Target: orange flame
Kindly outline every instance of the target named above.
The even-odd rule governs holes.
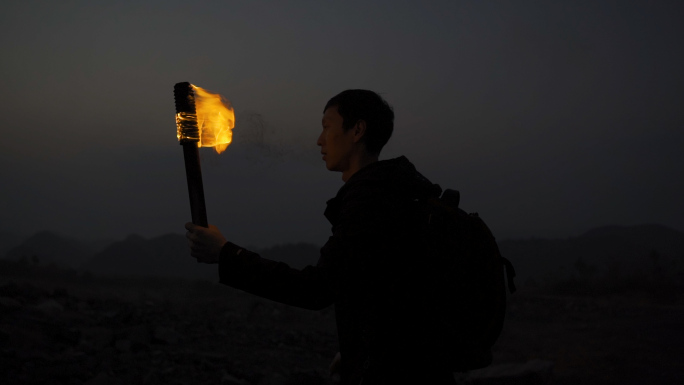
[[[235,124],[235,118],[234,111],[229,101],[219,94],[212,93],[198,86],[192,85],[195,95],[195,101],[197,125],[199,129],[200,136],[198,144],[199,147],[213,147],[219,154],[225,150],[232,141],[232,130]],[[188,116],[180,116],[177,113],[177,123],[181,120],[194,117]]]

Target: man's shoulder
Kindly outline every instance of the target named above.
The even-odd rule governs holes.
[[[348,220],[359,221],[371,216],[376,217],[383,214],[381,213],[387,209],[387,203],[395,200],[398,195],[390,189],[371,180],[365,180],[348,185],[335,197],[328,201],[325,215],[333,225],[344,219]]]
[[[352,176],[340,190],[337,196],[344,197],[377,198],[381,197],[390,198],[395,197],[413,200],[429,196],[439,195],[442,190],[417,171],[416,167],[404,156],[375,162],[365,167]]]
[[[402,157],[374,162],[357,171],[340,189],[334,199],[344,202],[352,202],[360,200],[372,200],[399,194],[402,185],[412,177],[408,174],[412,174],[415,169],[411,163],[403,156]]]
[[[436,195],[439,196],[441,189],[419,173],[414,166],[404,155],[397,158],[375,162],[365,167],[352,176],[338,192],[335,198],[328,201],[328,206],[326,210],[326,216],[332,222],[341,215],[352,213],[361,213],[364,217],[372,213],[376,215],[399,208],[405,204],[414,200]]]

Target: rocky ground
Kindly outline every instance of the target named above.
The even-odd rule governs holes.
[[[650,282],[606,290],[599,286],[589,290],[568,290],[562,287],[524,288],[510,298],[505,328],[495,348],[495,362],[502,363],[544,360],[553,363],[552,384],[684,384],[684,299],[681,286]]]
[[[154,278],[102,278],[78,272],[7,264],[0,271],[0,384],[81,384],[96,385],[119,384],[333,384],[326,368],[337,351],[333,310],[314,312],[288,307],[210,282]],[[505,383],[515,379],[516,383],[599,384],[684,383],[684,303],[681,296],[662,296],[636,291],[596,295],[560,293],[552,290],[524,288],[511,297],[506,327],[495,349],[495,364],[490,368],[459,377],[460,382],[475,384]]]

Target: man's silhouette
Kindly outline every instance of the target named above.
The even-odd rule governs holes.
[[[321,249],[321,255],[316,265],[297,270],[284,263],[267,260],[225,239],[216,227],[203,228],[186,223],[192,256],[205,263],[218,263],[220,282],[256,295],[290,305],[315,310],[335,305],[339,344],[339,363],[342,384],[388,384],[392,383],[451,384],[455,382],[450,369],[421,337],[432,321],[422,317],[419,310],[421,301],[415,294],[427,278],[415,273],[419,269],[424,251],[415,218],[414,201],[440,195],[440,188],[423,177],[405,157],[379,161],[378,156],[393,132],[394,114],[391,107],[375,92],[364,90],[346,90],[329,100],[324,109],[321,133],[317,141],[328,170],[340,172],[345,183],[334,198],[328,200],[325,215],[332,225],[332,235]]]

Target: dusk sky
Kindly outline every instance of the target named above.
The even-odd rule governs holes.
[[[209,222],[218,226],[230,241],[243,245],[269,246],[286,242],[324,243],[331,229],[322,215],[327,201],[342,186],[341,174],[327,171],[315,144],[325,103],[342,89],[361,88],[377,91],[393,106],[396,115],[394,135],[380,159],[406,155],[426,177],[443,187],[461,190],[463,209],[480,213],[499,239],[574,236],[596,226],[658,223],[684,231],[684,1],[387,1],[335,2],[317,1],[3,1],[0,7],[0,231],[28,235],[44,229],[81,239],[120,239],[133,232],[147,237],[182,232],[190,214],[182,151],[175,136],[173,84],[187,81],[227,97],[234,106],[237,120],[234,143],[220,156],[207,149],[200,149]]]

